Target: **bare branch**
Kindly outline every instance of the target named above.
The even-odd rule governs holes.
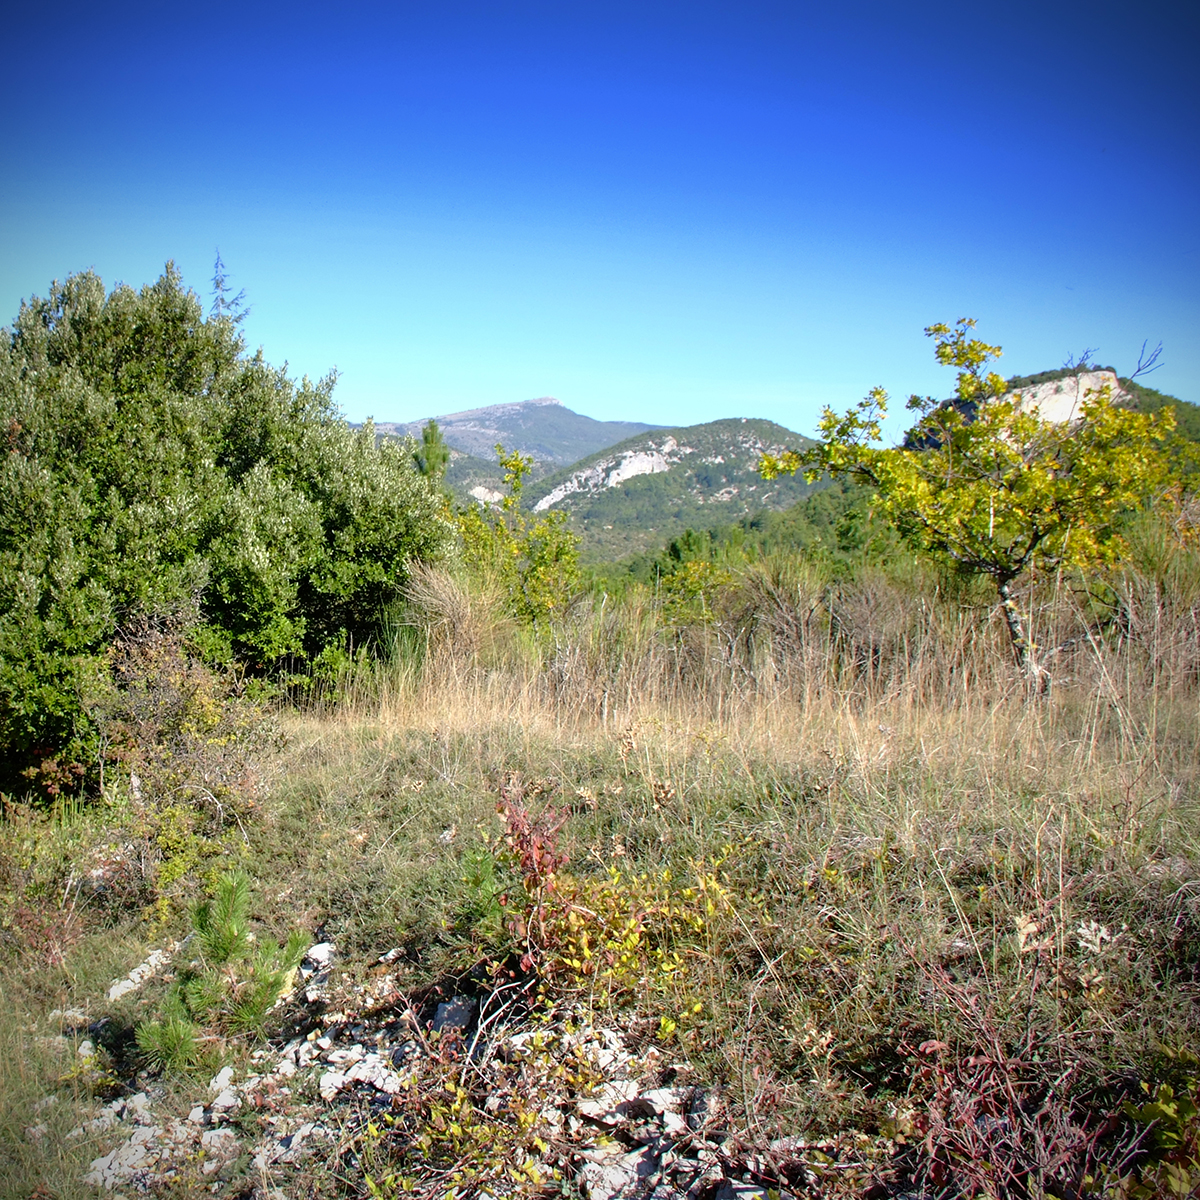
[[[1063,365],[1064,369],[1072,371],[1077,375],[1089,369],[1092,359],[1098,352],[1098,348],[1086,348],[1076,357],[1073,353],[1069,353]]]
[[[1144,340],[1139,357],[1137,367],[1129,377],[1131,380],[1159,369],[1164,364],[1158,361],[1161,355],[1163,347],[1161,340],[1147,358],[1146,350],[1148,342]]]

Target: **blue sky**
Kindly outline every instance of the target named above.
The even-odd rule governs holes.
[[[0,312],[5,320],[54,279],[91,266],[108,282],[149,283],[171,257],[207,303],[215,248],[252,304],[247,340],[299,375],[341,371],[336,397],[349,418],[403,419],[550,394],[587,415],[674,424],[751,414],[810,432],[824,403],[845,407],[879,382],[895,395],[949,392],[952,375],[934,364],[923,326],[975,315],[982,336],[1005,346],[1005,374],[1045,369],[1091,346],[1125,373],[1145,340],[1163,343],[1165,365],[1148,383],[1200,402],[1200,87],[1198,7],[1177,2],[1061,4],[736,3],[267,5],[250,2],[173,11],[160,4],[111,4],[10,14],[0,55],[0,91],[8,117],[0,194]]]

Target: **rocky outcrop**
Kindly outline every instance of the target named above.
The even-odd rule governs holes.
[[[1060,379],[1027,387],[1005,394],[1001,399],[1015,402],[1022,411],[1031,412],[1036,410],[1041,419],[1056,423],[1067,423],[1077,419],[1086,400],[1104,395],[1107,388],[1107,397],[1110,403],[1128,402],[1131,398],[1121,387],[1116,373],[1108,369],[1083,372]]]

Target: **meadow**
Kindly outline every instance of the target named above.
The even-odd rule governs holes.
[[[159,1111],[187,1113],[221,1064],[250,1071],[253,1054],[330,1024],[293,993],[244,1030],[199,1019],[200,1049],[189,1064],[148,1062],[135,1035],[166,1004],[170,970],[116,1001],[106,991],[154,948],[176,946],[189,932],[195,902],[232,866],[246,873],[259,945],[282,943],[291,929],[337,948],[333,983],[348,995],[386,979],[414,1012],[435,995],[468,991],[481,1000],[519,983],[522,1005],[499,1009],[496,1028],[611,1028],[644,1068],[646,1086],[682,1079],[714,1096],[714,1170],[693,1191],[704,1200],[733,1184],[775,1196],[1142,1196],[1194,1194],[1200,1182],[1196,1019],[1200,997],[1200,569],[1194,523],[1142,522],[1124,566],[1090,576],[1034,578],[1024,598],[1054,682],[1044,696],[1030,694],[989,592],[899,554],[849,571],[783,554],[690,570],[684,583],[582,593],[561,613],[531,626],[510,616],[500,584],[444,565],[416,570],[382,656],[346,660],[327,688],[263,698],[242,677],[202,665],[172,629],[145,627],[122,646],[124,691],[96,721],[115,751],[99,804],[10,805],[0,847],[5,969],[0,979],[0,1188],[6,1196],[85,1197],[88,1163],[115,1145],[115,1130],[86,1126],[111,1098],[144,1090]],[[522,1117],[600,1086],[548,1054],[527,1064],[503,1108],[488,1107],[489,1077],[451,1038],[394,1112],[326,1106],[340,1133],[324,1151],[284,1166],[238,1157],[210,1176],[177,1172],[144,1183],[156,1195],[578,1195],[588,1131]],[[231,1127],[251,1142],[266,1110],[243,1110]],[[625,1125],[601,1133],[637,1145]]]

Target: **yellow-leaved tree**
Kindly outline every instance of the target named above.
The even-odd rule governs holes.
[[[821,440],[807,451],[764,456],[759,469],[766,479],[803,469],[811,482],[823,473],[858,480],[874,488],[874,506],[916,551],[994,581],[1020,670],[1032,686],[1044,691],[1050,681],[1014,595],[1014,584],[1031,568],[1087,567],[1116,560],[1122,551],[1121,526],[1124,515],[1157,499],[1178,483],[1179,450],[1170,409],[1148,414],[1115,405],[1107,389],[1086,396],[1074,421],[1046,421],[1017,394],[1007,397],[1004,378],[986,369],[1002,350],[970,336],[976,321],[961,318],[954,328],[939,323],[926,328],[940,363],[958,368],[955,400],[945,403],[913,395],[907,406],[921,414],[903,447],[878,446],[889,395],[879,386],[842,416],[826,407],[819,425]]]
[[[486,508],[474,504],[459,510],[458,523],[465,561],[473,569],[496,577],[507,594],[514,615],[530,623],[563,615],[579,591],[578,537],[567,528],[565,513],[555,512],[531,519],[520,506],[524,480],[534,461],[515,450],[507,453],[499,443],[496,450],[508,492],[496,507]]]

